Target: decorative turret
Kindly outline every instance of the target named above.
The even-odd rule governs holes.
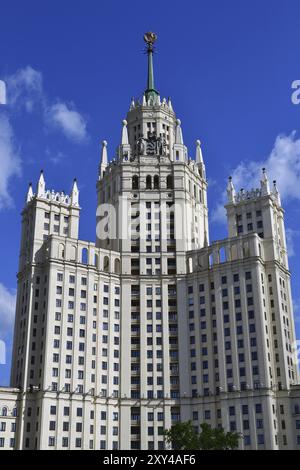
[[[102,149],[100,162],[99,169],[99,178],[102,178],[105,172],[108,165],[107,146],[107,142],[108,141],[104,140],[102,142]]]
[[[175,144],[179,144],[183,145],[183,138],[181,126],[181,122],[180,119],[177,119],[176,123],[175,140]]]
[[[276,180],[274,180],[273,183],[273,190],[272,192],[276,199],[279,206],[280,205],[281,207],[281,202],[280,193],[279,193]]]
[[[71,204],[74,206],[78,206],[79,204],[79,190],[77,184],[77,179],[75,178],[73,182],[73,184],[71,194]]]
[[[30,181],[28,191],[27,193],[26,200],[27,203],[30,202],[33,197],[34,194],[33,193],[32,183]]]
[[[43,197],[45,194],[46,189],[45,185],[45,181],[44,177],[43,170],[41,170],[40,175],[37,186],[37,197]]]
[[[132,98],[130,106],[130,111],[134,109],[135,107],[135,100],[136,99]]]
[[[129,142],[128,130],[127,125],[127,121],[124,119],[122,122],[123,127],[122,130],[121,143],[119,151],[119,155],[123,160],[123,158],[127,160],[130,157],[131,149]]]
[[[201,147],[201,143],[199,139],[197,140],[196,141],[196,163],[199,164],[203,164],[203,159]]]
[[[201,175],[204,179],[206,176],[205,171],[205,167],[203,159],[201,147],[201,143],[199,139],[197,140],[196,141],[196,163],[199,169],[200,176]]]
[[[122,130],[121,145],[128,145],[129,141],[128,137],[127,122],[125,119],[122,122],[123,126]]]
[[[235,202],[236,192],[232,181],[232,177],[230,175],[227,187],[227,195],[228,201],[229,203],[233,203]]]
[[[181,162],[185,161],[186,157],[187,150],[185,145],[184,145],[180,119],[177,119],[176,124],[175,133],[174,154],[174,161],[181,161]]]
[[[268,178],[266,173],[266,169],[264,167],[262,170],[261,187],[261,195],[264,196],[269,195],[270,193],[270,188]]]

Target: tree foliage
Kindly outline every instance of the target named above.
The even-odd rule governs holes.
[[[221,428],[212,428],[206,423],[202,423],[200,433],[196,430],[191,421],[186,422],[179,422],[172,426],[169,430],[165,431],[165,439],[167,443],[171,445],[174,450],[228,450],[237,449],[239,442],[240,434],[233,432],[226,432]]]

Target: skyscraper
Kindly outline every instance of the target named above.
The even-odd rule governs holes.
[[[228,181],[227,198],[228,238],[209,244],[206,173],[200,141],[196,141],[195,158],[191,158],[184,141],[180,120],[176,116],[170,99],[161,98],[154,84],[153,53],[156,36],[153,32],[144,35],[148,60],[147,87],[141,99],[132,99],[127,117],[122,122],[121,142],[114,158],[109,161],[107,141],[103,141],[97,183],[96,243],[79,240],[79,190],[75,179],[70,196],[47,188],[42,171],[35,192],[30,184],[23,211],[11,387],[0,389],[0,446],[5,448],[40,449],[164,449],[164,431],[177,422],[191,420],[196,428],[203,422],[241,433],[240,449],[300,449],[300,389],[295,346],[296,342],[285,236],[284,215],[276,182],[271,187],[264,169],[258,189],[236,192],[232,180]]]

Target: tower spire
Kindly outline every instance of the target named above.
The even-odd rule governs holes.
[[[44,196],[46,188],[45,186],[45,182],[43,170],[41,170],[40,175],[37,186],[37,196],[39,197]]]
[[[145,91],[146,98],[147,102],[152,99],[154,100],[159,94],[157,90],[155,88],[154,79],[153,60],[154,44],[157,38],[156,34],[152,32],[148,32],[144,34],[144,41],[146,42],[147,46],[147,50],[146,50],[148,57],[148,69],[147,84],[147,88]]]

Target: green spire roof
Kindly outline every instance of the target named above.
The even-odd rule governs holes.
[[[158,91],[155,88],[154,80],[153,61],[153,57],[154,43],[157,39],[157,35],[153,32],[149,32],[144,34],[144,39],[147,45],[148,63],[147,89],[145,91],[147,102],[151,97],[154,98],[159,95]]]

